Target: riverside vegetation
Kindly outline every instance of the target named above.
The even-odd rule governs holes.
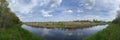
[[[98,25],[102,25],[106,23],[105,22],[97,21],[89,21],[85,20],[87,21],[83,20],[85,21],[74,21],[62,22],[25,22],[25,24],[30,26],[35,27],[48,28],[60,28],[71,29],[84,28]]]
[[[10,10],[8,7],[8,4],[6,0],[0,0],[0,40],[42,40],[42,39],[38,37],[23,29],[22,29],[20,25],[21,25],[21,23],[18,17],[12,12]]]
[[[20,25],[22,24],[18,17],[12,12],[10,10],[8,7],[8,2],[7,4],[6,0],[0,0],[0,40],[42,40],[42,39],[38,37],[35,35],[34,35],[27,31],[21,28]],[[113,19],[113,22],[109,24],[109,26],[105,29],[101,31],[94,35],[87,38],[85,39],[88,40],[120,40],[120,35],[119,37],[120,33],[120,13],[118,10],[118,15],[114,21]],[[40,22],[36,23],[38,22],[29,22],[25,23],[25,24],[33,26],[40,27],[40,26],[43,27],[52,27],[50,26],[55,27],[63,27],[72,28],[72,26],[75,26],[77,28],[79,26],[81,27],[79,28],[86,27],[87,27],[88,24],[88,26],[101,24],[102,23],[86,22],[85,23],[79,22],[55,22],[57,23],[53,22],[50,22],[46,23]],[[71,27],[68,27],[69,26]]]
[[[113,23],[110,23],[108,27],[105,29],[99,32],[94,35],[87,38],[85,39],[88,40],[120,40],[120,10],[116,13],[118,13],[116,19],[111,22]]]

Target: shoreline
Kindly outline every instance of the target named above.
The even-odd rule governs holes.
[[[84,28],[91,27],[99,25],[106,25],[103,23],[92,23],[86,22],[82,23],[78,22],[36,22],[32,23],[34,22],[30,22],[28,23],[24,23],[27,25],[32,27],[41,28],[58,28],[71,29],[77,29]]]
[[[86,40],[98,40],[96,39],[103,40],[120,40],[119,32],[120,34],[119,29],[120,31],[120,25],[118,24],[110,23],[108,27],[100,31],[93,35],[86,38]]]

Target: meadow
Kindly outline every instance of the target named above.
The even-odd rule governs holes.
[[[90,22],[25,22],[24,24],[34,27],[49,28],[61,28],[70,29],[83,28],[89,27],[99,25],[105,24],[103,23]]]

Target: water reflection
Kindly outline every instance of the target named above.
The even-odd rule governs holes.
[[[33,33],[34,34],[44,38],[46,40],[83,40],[87,37],[94,34],[99,31],[107,27],[109,25],[103,25],[91,27],[82,29],[76,29],[72,30],[66,29],[60,29],[56,28],[54,29],[40,28],[34,28],[26,25],[22,25],[22,29],[23,28]]]

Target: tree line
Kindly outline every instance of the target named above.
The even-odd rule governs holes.
[[[20,22],[19,18],[8,8],[8,4],[6,0],[0,0],[0,29],[3,28],[1,29],[6,28],[8,28],[14,26],[15,24],[19,24]]]
[[[113,19],[113,23],[118,24],[120,24],[120,10],[118,10],[117,13],[117,17],[116,17],[114,21]]]

